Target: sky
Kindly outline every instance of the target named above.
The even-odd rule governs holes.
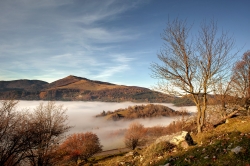
[[[40,80],[52,82],[65,77],[69,75],[73,75],[90,79],[109,82],[118,84],[150,88],[155,85],[157,81],[152,76],[152,71],[149,66],[154,62],[158,63],[157,53],[162,49],[163,43],[161,35],[166,27],[168,19],[171,20],[176,18],[187,19],[188,23],[193,24],[193,32],[196,33],[201,22],[205,20],[209,20],[213,19],[217,21],[218,29],[227,31],[235,40],[235,50],[240,50],[236,57],[241,58],[242,54],[250,49],[250,12],[249,8],[250,4],[250,0],[133,0],[0,0],[0,80],[14,80],[21,79]]]

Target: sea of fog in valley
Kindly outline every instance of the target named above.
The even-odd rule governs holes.
[[[103,150],[125,147],[123,142],[124,136],[117,131],[128,128],[129,124],[135,121],[139,122],[146,127],[150,127],[159,125],[163,126],[167,125],[176,119],[172,117],[169,118],[165,117],[161,118],[141,119],[134,120],[128,121],[108,121],[102,118],[97,118],[94,116],[104,111],[113,111],[120,108],[125,108],[136,105],[149,104],[147,103],[143,103],[123,102],[119,103],[113,102],[95,102],[73,101],[56,101],[55,103],[58,105],[63,105],[67,110],[66,114],[68,115],[68,125],[73,126],[67,134],[82,132],[86,132],[89,131],[97,134],[100,139],[101,143],[103,146]],[[18,104],[18,110],[27,109],[31,111],[35,108],[42,102],[46,103],[48,101],[25,101],[21,100]],[[189,112],[196,112],[195,106],[176,107],[172,104],[166,103],[153,103],[155,104],[159,104],[167,106],[175,110],[180,110],[185,109]]]

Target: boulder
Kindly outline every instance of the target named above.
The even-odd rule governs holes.
[[[189,146],[194,145],[193,139],[192,138],[190,134],[186,131],[180,131],[182,132],[175,133],[171,135],[166,135],[158,138],[155,142],[157,144],[161,142],[170,142],[172,144],[176,145],[180,145],[184,148],[187,148]]]
[[[239,146],[236,147],[230,150],[233,152],[236,154],[237,154],[242,151],[243,148]]]

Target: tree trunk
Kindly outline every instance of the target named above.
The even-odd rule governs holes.
[[[198,133],[201,133],[202,132],[201,119],[201,109],[199,104],[195,107],[197,107],[197,129]]]
[[[206,110],[205,106],[203,106],[201,112],[201,128],[204,126],[205,122],[205,110]]]
[[[201,112],[201,130],[204,125],[205,123],[205,112],[207,108],[207,97],[205,93],[203,97],[203,102]]]
[[[201,133],[202,132],[202,128],[200,124],[201,123],[197,123],[197,129],[198,133]]]

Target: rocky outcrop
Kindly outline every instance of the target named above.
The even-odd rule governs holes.
[[[195,145],[194,144],[193,140],[190,134],[188,134],[190,133],[186,131],[182,131],[171,135],[166,135],[158,138],[155,142],[155,144],[157,144],[161,142],[168,142],[175,145],[180,146],[184,148],[187,148],[189,146]]]

